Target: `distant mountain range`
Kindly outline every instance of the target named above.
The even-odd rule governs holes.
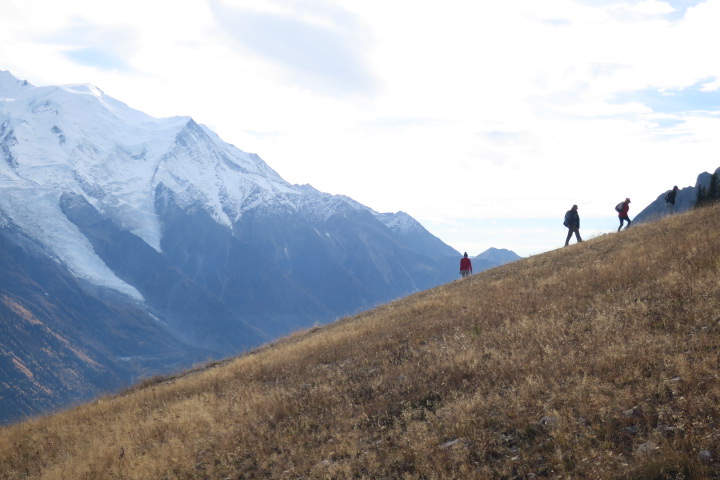
[[[379,213],[347,197],[320,192],[308,185],[290,185],[258,156],[240,151],[188,116],[158,119],[133,109],[88,84],[38,87],[0,70],[0,332],[0,423],[43,412],[122,387],[138,379],[249,349],[294,330],[326,322],[457,278],[458,253],[405,213]],[[477,258],[475,271],[504,262],[505,253],[499,250]]]
[[[500,249],[492,247],[473,258],[472,257],[473,269],[475,271],[480,271],[492,268],[521,259],[522,257],[518,255],[514,252],[506,249]]]

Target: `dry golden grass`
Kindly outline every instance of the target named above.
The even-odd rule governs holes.
[[[720,333],[720,208],[713,206],[529,258],[433,289],[336,323],[298,333],[246,355],[173,378],[164,378],[65,412],[0,429],[0,479],[71,479],[404,478],[589,478],[678,479],[720,478],[720,382],[718,378]]]

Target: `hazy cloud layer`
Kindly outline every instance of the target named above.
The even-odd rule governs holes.
[[[720,90],[712,90],[707,87],[718,80],[715,78],[709,78],[686,87],[669,89],[647,88],[642,90],[619,93],[612,102],[618,104],[634,102],[641,103],[649,108],[652,112],[677,114],[689,112],[710,112],[717,115],[720,111]]]
[[[690,8],[702,4],[706,0],[630,0],[620,1],[598,0],[578,0],[579,3],[598,8],[607,8],[609,13],[619,19],[636,21],[646,19],[656,18],[671,21],[677,21],[682,19]]]
[[[279,0],[271,3],[280,8],[271,10],[261,10],[251,7],[237,7],[226,4],[221,0],[211,0],[211,9],[220,28],[242,48],[260,57],[276,63],[297,85],[323,94],[340,95],[372,92],[376,87],[376,82],[364,59],[365,49],[369,42],[368,31],[353,15],[339,7],[326,2],[299,2]]]
[[[41,41],[53,45],[61,45],[62,50],[68,59],[84,66],[90,66],[104,70],[131,70],[126,60],[138,50],[138,43],[134,29],[130,25],[109,27],[101,27],[79,17],[75,17],[69,26],[44,37]]]

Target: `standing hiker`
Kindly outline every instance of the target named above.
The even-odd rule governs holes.
[[[618,212],[620,213],[618,215],[620,223],[619,227],[617,231],[619,232],[622,228],[625,220],[627,223],[626,229],[631,225],[631,221],[628,215],[630,199],[626,197],[626,200],[620,204],[615,208],[619,208]]]
[[[460,273],[462,278],[466,277],[472,273],[472,263],[468,255],[466,251],[461,259],[460,264]]]
[[[678,187],[674,186],[672,190],[668,191],[668,192],[665,197],[666,206],[669,210],[674,211],[675,204],[677,191],[678,191]]]
[[[579,233],[580,224],[580,220],[578,212],[578,205],[573,205],[571,209],[566,212],[564,219],[563,225],[568,228],[568,232],[565,244],[565,246],[568,246],[573,233],[575,234],[578,243],[583,242]]]

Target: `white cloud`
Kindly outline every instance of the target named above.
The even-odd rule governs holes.
[[[289,75],[296,85],[318,92],[342,95],[356,93],[370,93],[374,88],[374,81],[364,62],[364,47],[370,40],[362,24],[352,15],[331,3],[321,2],[269,2],[264,6],[277,8],[258,9],[256,3],[245,6],[226,5],[222,0],[210,0],[211,11],[217,24],[231,40],[246,52],[273,62],[283,69],[283,75]]]
[[[671,13],[675,10],[671,5],[666,2],[655,0],[646,0],[635,3],[627,4],[618,4],[611,7],[612,10],[622,12],[632,12],[650,15],[659,15]]]

